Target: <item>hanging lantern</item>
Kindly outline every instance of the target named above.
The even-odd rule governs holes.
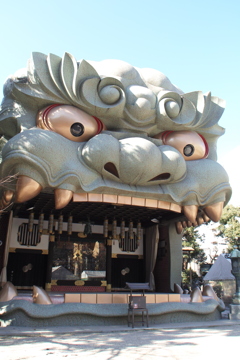
[[[29,216],[28,229],[29,232],[32,232],[33,230],[34,217],[34,213],[32,211]]]
[[[42,212],[39,217],[38,225],[38,229],[39,233],[42,233],[43,229],[44,218],[44,214]]]
[[[113,239],[116,239],[117,235],[117,222],[114,218],[112,225],[112,235]]]
[[[62,234],[63,224],[63,215],[60,215],[58,221],[58,234]]]
[[[133,230],[133,223],[131,220],[129,223],[129,238],[131,241],[134,237]]]
[[[120,230],[120,235],[121,239],[124,239],[125,237],[125,221],[123,220],[121,221]]]
[[[48,228],[49,234],[52,234],[53,232],[54,217],[54,215],[52,214],[50,214]]]
[[[72,223],[73,217],[70,215],[68,219],[68,224],[67,231],[68,235],[71,235],[72,233]]]
[[[108,220],[107,217],[104,221],[103,230],[104,237],[107,238],[108,236]]]
[[[140,241],[141,239],[141,222],[138,222],[137,225],[137,240]]]

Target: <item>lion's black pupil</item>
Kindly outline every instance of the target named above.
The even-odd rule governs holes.
[[[184,148],[183,152],[185,156],[189,157],[190,156],[194,153],[194,146],[191,144],[187,144]]]
[[[80,123],[75,123],[71,126],[70,130],[72,135],[76,137],[77,137],[81,136],[84,132],[84,126]]]

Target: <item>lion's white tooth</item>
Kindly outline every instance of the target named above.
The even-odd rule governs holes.
[[[41,191],[42,190],[42,186],[37,182],[29,177],[21,175],[18,178],[16,186],[15,201],[15,202],[20,203],[27,201],[33,198],[38,195]]]
[[[198,211],[198,206],[196,205],[187,205],[183,206],[183,211],[184,215],[188,218],[187,219],[193,223],[197,220],[196,219]]]
[[[208,206],[203,209],[205,213],[212,221],[217,222],[220,220],[222,213],[224,203],[223,202],[219,202]]]
[[[182,221],[182,225],[184,229],[185,228],[187,227],[187,221]]]
[[[176,230],[178,234],[181,234],[183,230],[183,227],[181,222],[179,221],[175,223]]]
[[[204,213],[202,213],[202,216],[204,220],[204,222],[207,222],[211,219]]]
[[[3,198],[8,205],[11,201],[13,197],[14,193],[12,190],[5,190],[3,194]]]
[[[69,190],[59,188],[54,190],[55,198],[55,208],[57,209],[61,209],[65,207],[71,200],[73,196],[73,192]]]
[[[197,222],[199,226],[203,224],[204,222],[204,221],[203,217],[199,216],[197,218]]]

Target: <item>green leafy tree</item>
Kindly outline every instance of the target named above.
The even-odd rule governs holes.
[[[182,248],[191,248],[194,250],[190,251],[186,251],[186,252],[183,256],[182,282],[186,284],[190,284],[191,286],[191,281],[197,279],[198,277],[197,273],[193,272],[188,269],[188,264],[193,260],[195,260],[200,265],[205,262],[207,258],[204,251],[200,246],[199,243],[204,241],[204,235],[200,235],[200,234],[197,229],[198,228],[190,227],[184,229],[182,240]]]
[[[186,255],[185,258],[188,257],[188,262],[190,262],[194,260],[199,264],[200,264],[205,262],[207,258],[203,249],[202,250],[198,242],[204,242],[205,239],[203,234],[201,236],[197,229],[198,228],[190,227],[184,229],[182,240],[182,247],[185,248],[189,247],[193,248],[193,252],[192,250],[188,255]]]
[[[240,207],[235,207],[231,205],[229,205],[224,208],[221,219],[220,220],[220,224],[217,229],[217,233],[216,236],[219,236],[226,239],[227,240],[229,245],[228,247],[228,251],[231,252],[233,248],[234,244],[240,246]]]
[[[199,279],[199,277],[197,273],[189,269],[186,269],[182,271],[182,282],[184,289],[185,287],[189,289],[189,286],[186,287],[185,285],[191,285],[189,284],[193,281],[194,282]]]

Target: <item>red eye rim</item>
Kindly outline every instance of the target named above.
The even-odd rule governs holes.
[[[205,147],[205,153],[203,157],[203,158],[207,158],[209,154],[209,147],[207,142],[203,135],[202,135],[198,133],[197,133],[202,140],[203,140]],[[170,131],[165,131],[161,134],[163,143],[167,140],[167,138],[170,134],[174,132],[169,130]]]
[[[101,120],[98,118],[94,116],[93,117],[96,121],[98,126],[98,130],[96,135],[97,135],[102,132],[103,128],[103,124]]]
[[[56,107],[60,106],[62,105],[57,104],[53,104],[49,106],[43,111],[42,117],[44,125],[50,130],[51,130],[51,129],[48,124],[47,117],[49,113],[52,109]]]
[[[205,153],[203,158],[207,158],[207,157],[209,154],[209,147],[207,142],[203,135],[199,134],[198,134],[202,139],[205,145]]]
[[[48,124],[47,117],[49,113],[53,108],[61,106],[64,106],[64,104],[53,104],[49,106],[43,111],[42,118],[45,125],[50,131],[51,129]],[[98,129],[96,135],[97,135],[103,131],[104,126],[101,120],[98,118],[94,116],[92,116],[95,120],[97,123]]]
[[[165,142],[169,134],[173,132],[174,131],[164,131],[161,135],[163,143]]]

